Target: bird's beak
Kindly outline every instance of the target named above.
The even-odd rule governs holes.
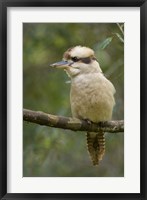
[[[51,66],[56,68],[65,69],[70,66],[72,66],[70,65],[74,62],[64,61],[60,61],[55,63],[54,63],[49,66]]]

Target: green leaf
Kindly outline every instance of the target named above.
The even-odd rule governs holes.
[[[99,43],[98,48],[99,49],[105,49],[111,42],[113,38],[114,37],[109,37],[107,38],[103,41]]]
[[[119,33],[114,33],[119,39],[122,43],[124,43],[124,39],[122,37]]]

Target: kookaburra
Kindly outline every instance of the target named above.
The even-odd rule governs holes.
[[[73,117],[80,118],[78,119],[87,120],[96,123],[103,121],[111,120],[113,108],[115,104],[114,96],[115,90],[113,85],[104,75],[94,54],[93,50],[87,47],[81,46],[76,46],[71,48],[70,48],[65,52],[63,56],[63,60],[55,63],[50,66],[54,67],[64,69],[68,75],[71,79],[71,86],[70,97],[71,109]],[[94,165],[98,165],[103,156],[105,152],[105,142],[104,133],[105,132],[101,131],[97,133],[93,132],[87,132],[87,145],[90,156]]]

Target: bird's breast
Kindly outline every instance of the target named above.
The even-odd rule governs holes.
[[[82,75],[72,80],[70,97],[71,107],[72,113],[74,117],[77,117],[83,119],[89,119],[89,120],[94,122],[105,121],[111,119],[113,107],[115,102],[113,96],[114,92],[114,88],[110,81],[109,81],[104,77],[101,75],[96,74],[88,75],[90,74],[86,75],[86,76]]]

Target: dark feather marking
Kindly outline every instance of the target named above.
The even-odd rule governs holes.
[[[79,59],[84,63],[87,64],[91,63],[91,58],[89,57],[85,57],[87,58],[83,58]]]

